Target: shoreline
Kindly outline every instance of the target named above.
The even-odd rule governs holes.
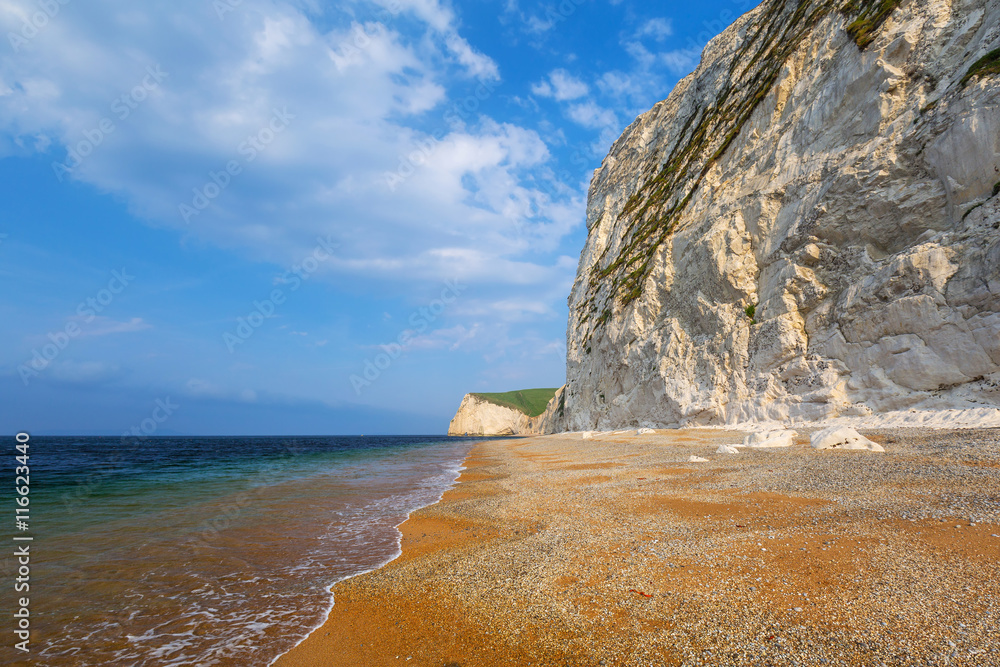
[[[297,665],[361,665],[390,664],[386,653],[380,653],[377,657],[365,650],[365,641],[352,641],[348,644],[342,640],[368,637],[365,628],[336,627],[339,621],[335,614],[337,607],[337,588],[354,580],[373,574],[384,574],[395,565],[428,552],[446,548],[452,542],[447,535],[454,526],[446,519],[438,518],[436,509],[465,499],[470,495],[461,485],[484,480],[481,474],[470,470],[485,465],[477,455],[477,448],[491,441],[476,442],[463,463],[453,486],[443,492],[436,502],[414,510],[397,527],[400,533],[398,553],[377,568],[343,579],[330,585],[332,599],[325,620],[291,649],[273,660],[270,664],[276,667],[293,667]],[[331,645],[339,639],[343,645],[337,647]],[[395,664],[401,659],[394,656],[391,664]],[[428,527],[431,531],[431,538],[427,538]],[[372,607],[379,606],[372,600]],[[335,639],[326,639],[333,634]],[[374,648],[369,642],[368,649]]]
[[[328,585],[326,589],[329,595],[328,604],[320,622],[310,629],[294,646],[275,657],[268,663],[268,667],[273,667],[287,655],[295,650],[316,632],[326,625],[335,606],[335,599],[334,588],[344,582],[354,578],[363,576],[380,570],[399,558],[403,553],[403,536],[402,526],[410,520],[414,513],[435,505],[441,502],[444,496],[458,484],[465,469],[470,454],[466,455],[455,471],[455,478],[451,481],[451,486],[441,491],[437,499],[430,503],[410,510],[402,521],[393,528],[398,532],[397,547],[394,553],[381,563],[367,570],[346,576]],[[473,449],[477,443],[473,443]]]
[[[754,664],[851,664],[852,659],[890,665],[945,660],[954,665],[1000,664],[1000,643],[985,630],[997,627],[1000,604],[1000,510],[994,498],[1000,486],[1000,430],[930,432],[919,429],[881,429],[870,433],[888,452],[814,452],[800,438],[790,450],[747,451],[738,456],[716,455],[715,447],[740,441],[742,433],[692,428],[647,436],[609,435],[582,442],[578,434],[480,442],[472,447],[457,483],[437,503],[415,511],[401,526],[401,555],[379,569],[333,585],[335,602],[325,623],[274,663],[277,667],[412,664],[416,665],[603,664]],[[687,463],[690,455],[709,457],[709,463]]]

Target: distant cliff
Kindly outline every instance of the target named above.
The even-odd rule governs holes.
[[[550,433],[562,431],[563,402],[564,388],[525,390],[500,394],[467,394],[450,424],[448,434],[455,436],[469,435],[475,436],[522,435]]]
[[[577,430],[865,416],[891,410],[1000,407],[1000,1],[988,0],[766,0],[707,45],[698,69],[625,131],[592,179],[587,212],[588,236],[569,303],[567,381],[562,427]],[[502,428],[526,428],[514,415]]]

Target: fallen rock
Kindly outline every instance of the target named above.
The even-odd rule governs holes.
[[[743,446],[756,449],[773,448],[780,448],[791,447],[793,444],[793,439],[798,433],[793,430],[785,430],[783,431],[777,431],[752,433],[744,439]]]
[[[722,445],[718,448],[716,453],[723,454],[740,454],[739,450],[734,446],[726,445]]]
[[[657,432],[653,429],[649,428],[642,428],[636,431],[637,435],[649,435],[654,434]]]
[[[818,432],[812,435],[810,444],[815,449],[823,450],[832,449],[855,450],[864,450],[876,452],[885,452],[884,448],[872,441],[862,436],[851,427],[832,427]]]
[[[709,462],[709,460],[701,457],[691,455],[687,462],[696,463],[698,463]]]
[[[594,434],[590,431],[586,431],[582,433],[582,439],[585,440],[589,440],[593,439]]]

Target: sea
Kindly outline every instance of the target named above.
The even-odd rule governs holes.
[[[14,651],[13,626],[4,629],[3,664],[94,666],[269,665],[324,622],[333,604],[332,586],[339,581],[378,568],[400,553],[400,525],[413,510],[435,503],[455,483],[474,440],[439,436],[359,437],[89,438],[38,437],[30,439],[30,512],[27,532],[15,531],[13,497],[4,492],[10,512],[10,535],[30,536],[30,654]],[[5,610],[14,608],[13,585],[18,566],[10,545],[1,560]],[[15,454],[11,438],[8,466],[14,480]]]

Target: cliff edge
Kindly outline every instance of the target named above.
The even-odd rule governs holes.
[[[564,429],[579,430],[775,421],[812,421],[912,409],[1000,408],[1000,50],[1000,0],[766,0],[707,45],[698,69],[624,132],[592,179],[587,212],[588,237],[570,299]]]

